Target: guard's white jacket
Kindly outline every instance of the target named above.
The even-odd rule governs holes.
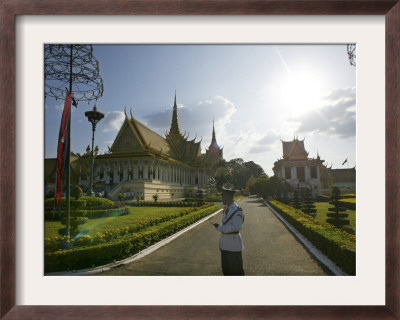
[[[242,228],[242,225],[244,221],[244,214],[242,210],[238,206],[234,201],[233,203],[228,206],[228,210],[225,210],[222,219],[222,225],[219,225],[217,229],[221,233],[219,241],[219,246],[221,250],[236,252],[241,251],[244,249],[243,241],[239,232]],[[235,215],[228,221],[227,221],[233,213]]]

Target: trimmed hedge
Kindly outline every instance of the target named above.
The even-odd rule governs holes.
[[[85,197],[83,197],[79,200],[75,200],[71,198],[70,201],[70,208],[72,209],[76,209],[85,208],[86,206],[86,202],[83,198]],[[44,204],[45,210],[46,211],[53,211],[54,205],[54,198],[48,198],[50,199],[46,199]],[[66,199],[67,198],[63,197],[61,199],[61,208],[66,208]]]
[[[123,227],[115,229],[109,229],[103,233],[97,232],[93,237],[86,235],[84,235],[88,238],[84,241],[85,245],[96,245],[100,243],[108,242],[126,234],[131,234],[136,232],[150,227],[158,225],[163,222],[169,221],[179,217],[181,217],[200,210],[197,208],[188,208],[176,213],[171,214],[166,216],[145,220],[140,221],[135,225],[128,227]],[[56,237],[50,238],[45,237],[45,252],[56,251],[62,248],[64,249],[67,248],[65,245],[65,238],[62,242],[64,236],[60,237]],[[68,246],[69,249],[76,246],[82,246],[82,239],[83,235],[81,235],[75,239],[68,239]],[[210,204],[206,204],[200,209],[205,209],[214,205]],[[130,209],[124,208],[125,211]]]
[[[356,203],[354,198],[350,198],[352,199],[344,199],[340,200],[341,205],[347,209],[356,211]]]
[[[133,207],[141,206],[162,207],[199,207],[203,205],[204,205],[204,201],[202,202],[197,202],[193,201],[189,202],[180,201],[172,202],[165,202],[143,201],[139,201],[139,203],[136,201],[128,201],[130,202],[126,202],[123,204]]]
[[[268,203],[278,212],[296,229],[341,268],[350,275],[355,275],[356,269],[356,237],[327,223],[319,221],[307,215],[302,212],[275,200],[269,200]]]
[[[99,197],[88,196],[84,196],[80,199],[82,199],[86,201],[86,208],[88,209],[92,209],[109,208],[113,206],[114,206],[114,202],[111,200],[105,198]]]
[[[53,252],[45,252],[45,273],[76,270],[98,266],[124,259],[179,231],[219,209],[219,206],[213,205],[173,219],[169,221],[162,222],[155,226],[151,226],[141,231],[130,234],[126,234],[121,237],[113,239],[114,232],[110,230],[110,237],[111,241],[92,246],[75,247],[69,250],[60,250]],[[84,245],[89,243],[88,236],[84,236],[81,241]],[[69,242],[67,238],[59,241]],[[107,240],[98,240],[99,242]]]
[[[44,215],[46,221],[59,221],[60,219],[58,210],[56,210],[53,220],[53,211],[45,211]],[[85,210],[81,210],[73,209],[70,212],[70,217],[75,217],[88,216],[89,211]],[[67,211],[63,210],[61,212],[61,220],[64,216],[65,217],[66,212]]]
[[[71,209],[77,209],[81,208],[92,209],[98,209],[103,208],[101,209],[111,208],[114,206],[114,202],[108,199],[99,197],[83,196],[78,200],[74,200],[71,196],[70,201],[70,205]],[[46,211],[52,211],[54,206],[54,198],[50,198],[45,200],[44,206]],[[66,197],[61,197],[61,207],[64,208],[66,207]]]

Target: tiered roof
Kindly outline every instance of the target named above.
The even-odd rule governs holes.
[[[175,98],[172,118],[171,127],[165,138],[161,136],[147,127],[132,116],[129,118],[125,111],[125,120],[110,150],[112,155],[121,155],[130,156],[134,154],[138,156],[149,155],[158,155],[165,158],[170,158],[187,163],[194,163],[201,157],[201,141],[196,142],[195,139],[189,140],[187,136],[182,135],[179,128],[177,106],[175,93]]]
[[[288,160],[303,160],[307,159],[308,155],[308,153],[305,149],[304,144],[304,139],[300,141],[296,137],[293,141],[285,142],[287,141],[282,141],[283,155],[283,159]]]
[[[196,161],[201,154],[201,141],[195,143],[195,139],[191,140],[188,140],[188,136],[184,137],[181,133],[179,128],[177,111],[176,96],[175,92],[175,98],[174,102],[173,113],[170,131],[166,136],[166,140],[169,145],[173,151],[173,155],[171,152],[171,156],[177,159],[182,161],[189,162]]]
[[[209,162],[213,162],[219,159],[222,159],[223,157],[223,148],[220,147],[217,142],[216,139],[214,124],[214,120],[213,119],[213,123],[212,140],[210,144],[210,145],[206,151],[205,160]]]

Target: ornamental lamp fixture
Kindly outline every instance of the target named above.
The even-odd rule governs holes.
[[[94,135],[97,123],[102,119],[104,118],[104,114],[98,111],[96,105],[95,105],[92,111],[89,111],[85,112],[85,116],[89,119],[88,120],[92,125],[92,141],[91,156],[90,169],[90,173],[89,188],[88,195],[93,196],[94,196],[93,187],[93,174],[94,156],[93,151],[94,153]]]

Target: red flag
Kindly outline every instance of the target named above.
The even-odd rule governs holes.
[[[61,201],[61,196],[63,181],[63,176],[65,164],[67,158],[67,154],[69,145],[69,132],[71,112],[71,93],[67,90],[67,94],[64,108],[62,116],[59,134],[57,154],[56,177],[56,187],[54,208],[58,207]],[[53,214],[54,217],[54,211]]]

